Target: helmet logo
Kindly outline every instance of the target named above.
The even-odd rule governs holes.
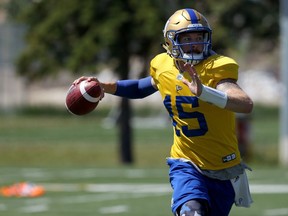
[[[199,23],[197,24],[189,24],[188,27],[202,27],[203,25]]]

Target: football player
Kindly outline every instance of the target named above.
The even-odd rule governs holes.
[[[173,190],[172,201],[172,210],[175,216],[193,216],[200,215],[227,216],[233,205],[249,207],[252,201],[250,194],[247,177],[245,171],[247,167],[241,160],[235,130],[235,112],[244,113],[250,113],[253,108],[253,103],[249,96],[237,85],[238,73],[238,64],[231,58],[215,53],[212,49],[211,37],[212,31],[205,17],[195,9],[182,9],[175,12],[168,20],[163,30],[165,43],[163,45],[166,51],[153,58],[150,67],[150,76],[137,80],[120,80],[110,83],[101,82],[102,87],[106,93],[128,98],[144,98],[158,90],[162,97],[162,101],[171,119],[174,130],[174,138],[170,156],[167,160],[170,170],[169,174],[171,186]],[[75,83],[85,80],[98,80],[93,77],[80,77]]]

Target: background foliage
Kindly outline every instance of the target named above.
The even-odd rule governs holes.
[[[82,73],[87,70],[95,72],[99,63],[104,63],[117,68],[124,55],[139,55],[148,59],[153,55],[161,51],[160,44],[162,40],[162,30],[166,21],[173,12],[179,8],[192,7],[203,13],[208,19],[213,29],[213,46],[215,50],[223,52],[238,49],[243,44],[243,40],[247,40],[247,49],[260,48],[259,44],[265,43],[264,51],[270,50],[278,43],[279,26],[278,19],[279,1],[269,0],[258,1],[254,0],[244,0],[240,1],[234,0],[207,1],[199,0],[189,1],[177,0],[148,0],[144,1],[130,0],[115,1],[111,0],[87,0],[83,1],[71,0],[52,0],[46,1],[24,0],[20,1],[12,0],[5,6],[8,8],[11,20],[23,23],[27,28],[27,45],[18,62],[18,72],[32,79],[59,72],[59,69],[67,69],[75,73]]]

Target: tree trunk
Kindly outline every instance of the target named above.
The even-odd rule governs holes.
[[[120,106],[121,110],[119,118],[119,122],[120,140],[120,159],[122,163],[127,164],[131,164],[135,161],[133,160],[132,141],[132,135],[131,122],[132,112],[130,103],[129,99],[123,98],[121,101]]]
[[[119,145],[120,159],[122,163],[127,164],[131,164],[135,161],[133,159],[132,144],[132,136],[133,134],[131,126],[132,110],[131,105],[129,99],[123,98],[122,97],[120,104],[120,114],[118,124],[120,134]],[[129,60],[130,56],[129,49],[129,42],[128,35],[123,33],[122,36],[123,43],[121,44],[122,48],[119,48],[121,54],[120,57],[120,62],[119,66],[120,78],[122,80],[129,79]],[[124,25],[122,31],[128,30],[124,28],[125,26]]]

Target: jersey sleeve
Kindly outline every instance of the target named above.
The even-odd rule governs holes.
[[[232,79],[238,80],[238,71],[239,67],[237,63],[232,59],[227,57],[223,57],[219,63],[219,65],[216,64],[214,70],[215,76],[220,78],[223,79],[231,78]]]
[[[154,82],[158,88],[159,90],[159,81],[161,74],[166,73],[170,73],[170,72],[174,66],[173,67],[173,62],[172,58],[167,55],[167,53],[163,53],[159,54],[152,59],[150,63],[150,74],[153,79]]]
[[[215,88],[219,81],[226,79],[233,79],[237,81],[238,79],[238,72],[239,66],[236,61],[231,58],[223,56],[217,56],[217,57],[212,60],[214,61],[208,61],[207,65],[206,66],[207,72],[206,70],[207,79],[207,83],[203,83],[206,84],[211,87]]]

